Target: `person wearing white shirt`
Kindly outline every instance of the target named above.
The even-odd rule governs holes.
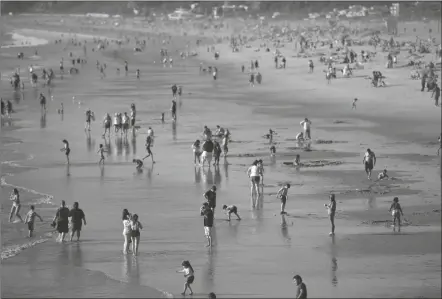
[[[255,160],[252,165],[248,168],[247,173],[249,177],[251,180],[251,197],[252,207],[255,207],[257,203],[257,199],[258,199],[260,195],[259,188],[260,178],[258,165],[258,161],[256,160]],[[254,191],[255,190],[257,197],[253,197]]]
[[[307,118],[305,118],[304,121],[301,121],[300,124],[303,127],[304,131],[304,135],[306,139],[311,139],[310,129],[311,125],[311,121]]]

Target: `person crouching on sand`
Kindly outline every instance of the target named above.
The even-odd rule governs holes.
[[[385,169],[384,168],[383,172],[379,173],[377,178],[379,179],[377,180],[382,180],[386,178],[388,179],[389,177],[387,174],[387,170]]]
[[[133,163],[136,163],[137,164],[136,169],[136,170],[140,171],[138,170],[142,170],[143,166],[143,164],[142,160],[138,159],[133,159]]]
[[[42,223],[43,221],[43,220],[41,216],[35,212],[35,208],[34,205],[32,205],[30,206],[30,210],[26,215],[24,223],[27,224],[28,224],[28,231],[29,231],[28,235],[30,239],[34,230],[34,225],[35,217],[38,217]]]
[[[180,294],[184,296],[188,288],[191,296],[193,293],[193,291],[190,286],[194,281],[194,270],[189,261],[183,261],[182,264],[183,269],[182,270],[178,270],[177,273],[184,273],[185,280],[184,287],[184,291]]]
[[[334,234],[335,229],[334,218],[335,220],[336,204],[335,196],[334,194],[330,194],[329,199],[330,197],[330,204],[325,204],[323,205],[327,208],[329,217],[331,224],[331,232],[328,234],[331,236],[335,235]]]
[[[401,214],[403,217],[403,212],[399,203],[399,201],[398,197],[394,197],[393,202],[389,210],[392,216],[393,227],[397,226],[396,225],[396,221],[397,219],[399,229],[400,231],[401,221]]]
[[[232,220],[231,219],[231,215],[232,213],[235,214],[238,220],[241,220],[240,216],[238,214],[237,207],[234,205],[226,206],[228,205],[223,205],[223,209],[226,213],[228,216],[228,221]]]

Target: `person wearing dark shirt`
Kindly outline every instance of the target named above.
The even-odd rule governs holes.
[[[217,190],[216,186],[211,186],[213,187],[202,195],[206,198],[206,199],[208,203],[209,208],[212,209],[213,214],[215,212],[216,204],[216,190]]]
[[[297,288],[296,298],[299,299],[307,299],[307,288],[305,284],[305,283],[302,282],[302,279],[300,275],[295,275],[293,278],[293,282],[297,285],[298,289]]]
[[[62,200],[61,205],[61,206],[56,212],[56,214],[53,220],[53,222],[52,226],[55,227],[56,225],[56,228],[59,234],[58,239],[58,241],[63,242],[65,237],[69,230],[68,226],[69,226],[68,220],[69,216],[69,209],[67,208],[64,200]]]
[[[76,231],[77,235],[77,242],[79,241],[81,229],[83,224],[82,221],[84,222],[84,225],[86,225],[86,219],[83,210],[79,209],[79,204],[80,203],[76,202],[73,205],[73,209],[71,210],[70,211],[68,216],[71,218],[71,234],[70,241],[72,242],[73,237]]]
[[[241,220],[240,216],[238,214],[237,207],[234,205],[226,206],[228,205],[223,205],[223,210],[227,213],[228,217],[228,221],[232,220],[231,219],[231,215],[232,213],[235,214],[238,220]]]
[[[207,206],[207,208],[203,209],[204,223],[204,227],[205,235],[206,239],[207,237],[208,243],[206,247],[211,247],[212,245],[212,230],[214,219],[214,215],[212,209]]]

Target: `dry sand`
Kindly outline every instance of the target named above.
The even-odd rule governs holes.
[[[129,163],[137,148],[142,151],[142,142],[110,157],[105,176],[110,178],[95,181],[98,171],[92,165],[96,158],[93,152],[100,140],[97,136],[87,143],[88,153],[84,153],[81,110],[70,112],[68,108],[63,123],[57,122],[58,116],[53,114],[59,103],[51,103],[50,122],[40,121],[41,128],[29,129],[39,112],[33,91],[27,91],[25,100],[18,103],[12,126],[2,127],[2,161],[20,161],[21,165],[41,170],[31,172],[10,162],[2,164],[2,174],[13,173],[5,182],[53,195],[57,198],[68,197],[69,203],[78,199],[91,219],[84,236],[88,242],[64,249],[55,244],[38,245],[13,258],[2,260],[3,267],[17,274],[2,275],[4,296],[29,297],[37,292],[49,296],[62,296],[62,286],[52,285],[61,280],[40,267],[49,263],[60,274],[64,273],[84,287],[83,297],[117,293],[118,287],[111,282],[103,287],[102,275],[138,286],[152,286],[177,294],[183,282],[173,272],[182,259],[190,257],[197,272],[195,290],[201,298],[213,290],[220,297],[289,297],[295,292],[290,280],[294,271],[306,280],[311,297],[438,297],[440,293],[440,159],[435,156],[437,146],[434,142],[440,132],[440,108],[435,108],[429,94],[419,92],[419,82],[408,79],[409,68],[385,69],[385,58],[381,53],[362,70],[355,71],[355,77],[346,79],[339,78],[327,86],[321,66],[317,60],[315,73],[307,74],[308,59],[293,57],[293,50],[281,48],[288,61],[288,69],[274,69],[272,53],[254,52],[256,45],[233,54],[226,44],[215,44],[222,57],[217,61],[201,46],[197,58],[180,62],[176,54],[174,70],[163,69],[152,63],[159,60],[158,46],[136,57],[131,49],[118,51],[117,61],[129,60],[131,65],[139,64],[143,73],[154,75],[143,86],[127,81],[123,85],[111,75],[108,83],[99,81],[92,65],[96,59],[105,59],[98,53],[92,54],[81,78],[69,78],[63,82],[56,81],[55,99],[80,98],[100,116],[104,113],[125,109],[135,98],[143,126],[156,124],[160,135],[173,137],[157,138],[158,163],[154,171],[162,174],[149,183],[149,203],[138,201],[142,184],[122,174],[134,171]],[[230,146],[229,166],[223,166],[223,175],[195,170],[195,186],[188,182],[191,159],[188,149],[204,124],[214,127],[216,123],[229,128],[235,141]],[[201,250],[200,219],[194,220],[201,191],[214,183],[220,186],[220,203],[225,200],[238,205],[244,220],[226,231],[224,222],[217,224],[217,246],[211,254]],[[103,226],[96,220],[104,203],[110,218],[118,218],[121,208],[150,212],[145,221],[150,232],[136,265],[114,254],[120,249],[119,223],[108,222]],[[243,180],[243,172],[254,157],[263,157],[266,166],[264,208],[259,212],[248,211],[247,182]],[[153,120],[168,107],[169,86],[176,79],[184,85],[184,103],[180,111],[178,127],[161,127]],[[376,183],[367,181],[361,162],[366,147],[374,150],[378,158],[375,175],[385,166],[394,179]],[[60,141],[68,130],[78,165],[72,167],[69,185],[64,179],[66,171],[56,154]],[[314,143],[310,152],[296,149],[292,138],[300,131],[299,122],[305,117],[312,119],[312,139],[334,141],[330,143]],[[288,206],[287,226],[280,227],[280,217],[274,217],[279,208],[273,196],[282,182],[292,182]],[[407,221],[401,233],[393,233],[388,222],[390,216],[387,211],[393,196],[399,196]],[[327,238],[329,224],[323,206],[329,192],[338,193],[337,237]],[[248,87],[248,76],[240,72],[240,65],[248,66],[252,59],[259,59],[264,84]],[[31,27],[45,31],[29,31],[31,20],[25,19],[19,24],[38,38],[54,38],[47,31],[67,32],[59,25],[42,24]],[[51,44],[39,47],[39,52],[45,54],[41,63],[56,69],[62,47]],[[14,227],[4,223],[10,206],[3,201],[2,223],[8,233],[2,235],[3,246],[21,242]],[[20,63],[23,70],[29,62],[10,59],[17,50],[1,51],[0,69],[10,71]],[[292,160],[298,152],[303,163],[320,160],[341,163],[320,167],[296,168],[282,164]],[[261,137],[270,128],[277,130],[277,157],[268,159],[268,145]],[[380,70],[387,78],[387,88],[372,88],[364,78],[373,70]],[[198,62],[219,67],[219,79],[215,84],[209,77],[198,77]],[[124,286],[123,295],[156,297],[155,291]],[[95,273],[91,281],[75,280],[74,272],[82,268]],[[162,206],[155,203],[159,199],[176,214],[165,226]],[[37,282],[25,288],[17,284],[18,277],[37,276]],[[2,97],[11,98],[11,88],[2,80]],[[117,65],[112,51],[107,51],[106,57],[111,69]],[[119,36],[118,32],[95,30],[94,35]],[[173,48],[184,49],[183,38],[175,38]],[[43,215],[49,217],[54,209],[41,205]],[[357,111],[350,110],[353,97],[359,98]],[[88,190],[98,202],[84,202]],[[112,93],[125,94],[129,99],[112,99]],[[178,195],[184,205],[165,199]],[[179,190],[164,190],[171,180]],[[120,278],[120,263],[129,277]],[[11,189],[6,184],[2,190],[2,199]],[[92,134],[99,134],[99,125],[95,123]],[[42,291],[49,283],[53,291]],[[37,159],[25,161],[32,153]],[[68,289],[65,294],[76,294],[74,290]],[[357,52],[368,47],[353,47]],[[400,64],[405,58],[405,54],[398,57]],[[54,253],[55,260],[45,251]],[[104,102],[110,111],[103,110]],[[174,234],[173,227],[181,227]]]

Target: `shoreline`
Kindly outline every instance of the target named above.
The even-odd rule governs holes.
[[[202,56],[201,57],[197,57],[198,61],[200,59],[204,60],[204,58],[201,58]],[[342,233],[342,236],[345,236],[345,233]],[[361,129],[359,128],[358,128],[359,130]],[[265,84],[267,84],[266,82]],[[222,54],[223,56],[223,53]],[[275,77],[276,77],[276,76],[275,75]],[[3,136],[2,137],[3,139]],[[402,200],[401,201],[402,203]]]

